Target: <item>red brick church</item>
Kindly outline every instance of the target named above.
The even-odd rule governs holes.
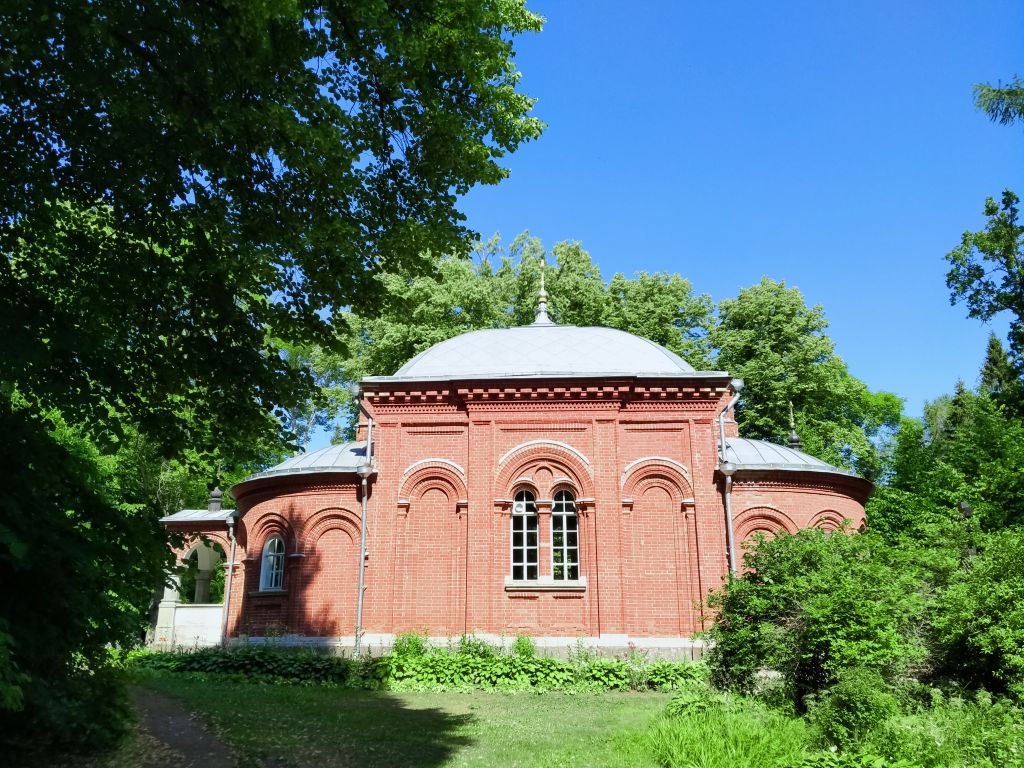
[[[642,338],[610,328],[557,325],[549,320],[543,291],[536,321],[530,326],[470,332],[434,345],[391,374],[361,381],[362,413],[356,442],[301,454],[231,488],[238,509],[224,510],[215,496],[208,510],[186,510],[164,519],[170,529],[194,535],[181,557],[199,557],[195,605],[179,605],[173,589],[164,596],[155,641],[183,645],[276,635],[286,641],[369,647],[386,646],[397,632],[421,632],[440,638],[474,634],[495,639],[528,633],[543,647],[582,641],[597,647],[620,648],[627,644],[686,652],[692,635],[707,626],[700,604],[742,560],[742,543],[757,533],[862,525],[870,483],[793,448],[739,437],[731,414],[743,383],[720,371],[697,371],[675,353]],[[201,593],[214,568],[226,568],[224,604],[204,605]]]

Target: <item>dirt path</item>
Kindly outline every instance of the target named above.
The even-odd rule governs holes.
[[[237,762],[229,749],[218,737],[211,733],[199,719],[177,702],[144,688],[133,688],[132,697],[139,714],[140,726],[145,733],[166,748],[163,755],[150,754],[149,758],[156,758],[156,762],[147,763],[155,768],[165,765],[169,768],[235,768]]]

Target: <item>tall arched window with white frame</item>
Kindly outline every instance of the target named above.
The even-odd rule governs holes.
[[[535,496],[531,491],[521,490],[515,494],[512,510],[511,529],[511,577],[515,581],[537,580],[539,576],[538,561],[538,520]]]
[[[552,563],[552,576],[554,580],[574,581],[579,580],[579,541],[578,520],[574,495],[569,490],[561,490],[556,493],[553,500],[551,519]]]
[[[272,536],[264,545],[261,562],[260,591],[279,590],[283,588],[284,559],[285,547],[283,539],[279,536]]]

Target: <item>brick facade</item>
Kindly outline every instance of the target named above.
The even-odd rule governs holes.
[[[411,630],[445,637],[473,633],[554,637],[685,638],[705,627],[700,604],[729,572],[722,476],[718,474],[717,416],[730,400],[729,378],[701,376],[692,380],[639,378],[441,382],[365,382],[365,402],[375,421],[373,458],[377,474],[369,481],[363,632],[387,635]],[[351,638],[355,632],[361,504],[359,480],[354,473],[316,473],[254,478],[233,488],[240,514],[228,625],[228,637],[280,634],[310,638]],[[757,533],[813,526],[835,529],[847,520],[862,526],[869,484],[857,478],[821,473],[766,470],[736,474],[731,500],[737,544]],[[540,579],[534,584],[510,583],[512,499],[520,489],[534,493],[537,505]],[[575,495],[578,513],[580,579],[575,584],[552,582],[552,498],[562,489]],[[261,552],[271,536],[282,536],[286,550],[282,590],[260,591]],[[222,527],[218,540],[228,550]]]

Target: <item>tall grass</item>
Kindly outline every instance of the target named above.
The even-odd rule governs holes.
[[[771,710],[755,701],[735,699],[713,702],[689,708],[675,716],[668,715],[657,721],[643,734],[637,737],[637,744],[660,764],[672,768],[775,768],[781,765],[796,765],[808,754],[811,734],[803,721]]]
[[[922,768],[960,768],[965,765],[974,768],[1024,768],[1024,711],[1005,700],[995,701],[983,691],[972,700],[954,698],[934,703],[932,707],[913,713],[891,718],[880,724],[865,739],[864,746],[874,753],[885,756],[892,760],[902,759]]]

